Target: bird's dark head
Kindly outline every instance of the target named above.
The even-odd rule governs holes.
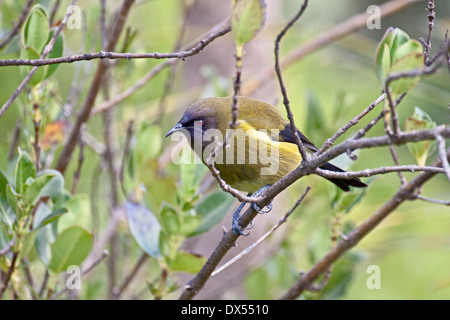
[[[230,113],[230,104],[231,100],[228,98],[204,98],[191,105],[185,112],[179,121],[174,127],[170,129],[166,136],[167,137],[176,132],[182,132],[186,135],[191,138],[191,145],[196,137],[202,138],[206,131],[212,129],[218,129],[222,128],[223,124],[229,122],[228,118]]]

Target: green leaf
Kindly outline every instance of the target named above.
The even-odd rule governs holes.
[[[56,274],[66,270],[69,266],[74,265],[80,266],[91,250],[93,239],[92,235],[84,229],[78,226],[74,226],[65,230],[62,234],[60,234],[51,247],[52,258],[49,265],[49,269]]]
[[[394,28],[396,29],[393,29],[393,35],[390,46],[391,56],[391,62],[393,63],[399,57],[396,57],[396,53],[401,46],[406,43],[410,40],[410,38],[408,34],[402,30],[398,28]]]
[[[64,214],[68,212],[69,211],[65,208],[61,208],[53,210],[49,207],[43,203],[41,203],[36,211],[35,216],[33,223],[33,230],[38,229],[52,222],[57,220],[59,218]]]
[[[182,251],[178,251],[174,260],[170,262],[170,266],[172,270],[181,272],[185,272],[195,274],[199,272],[202,267],[206,262],[206,258],[202,256],[195,254],[187,252]]]
[[[29,256],[28,255],[31,249],[33,249],[34,244],[37,232],[30,232],[25,234],[23,239],[21,241],[21,246],[18,257],[17,256],[18,261],[21,261],[23,257]]]
[[[161,222],[162,228],[166,233],[170,235],[174,235],[179,234],[180,228],[180,219],[176,210],[176,209],[169,205],[165,203],[164,202],[161,212]]]
[[[138,156],[138,160],[141,165],[146,162],[150,159],[156,157],[160,153],[162,146],[162,136],[161,129],[159,126],[143,123],[138,138],[136,146],[136,151]]]
[[[59,233],[63,232],[66,229],[74,225],[80,226],[89,231],[92,231],[92,222],[91,205],[89,196],[85,194],[76,194],[70,199],[66,201],[61,207],[67,208],[68,212],[62,216],[58,220],[58,224],[57,228]]]
[[[49,197],[55,200],[60,196],[63,189],[64,183],[64,179],[60,172],[55,170],[46,170],[39,173],[34,181],[31,183],[26,192],[25,199],[28,204],[36,204],[41,197]]]
[[[26,183],[27,179],[31,177],[34,178],[36,173],[35,167],[33,162],[28,154],[20,150],[20,153],[15,170],[15,191],[20,194],[24,194],[27,188]]]
[[[217,225],[225,216],[234,202],[234,197],[231,195],[222,191],[218,191],[209,195],[205,198],[200,201],[196,206],[196,210],[197,214],[201,217],[201,223],[199,227],[193,232],[187,235],[190,236],[196,236],[200,234],[204,233],[208,231]]]
[[[0,170],[0,202],[5,203],[6,201],[6,187],[9,183],[7,178],[3,172],[4,171]]]
[[[376,72],[379,80],[382,85],[384,85],[389,73],[391,65],[390,54],[390,50],[387,44],[388,43],[382,43],[379,50],[378,49],[376,68]]]
[[[408,118],[405,122],[405,131],[425,130],[429,130],[435,128],[436,124],[428,114],[419,108],[415,106],[413,116]],[[413,143],[408,143],[407,145],[410,151],[416,159],[418,165],[423,166],[426,164],[426,160],[428,156],[434,145],[435,141],[431,140],[431,141],[426,140],[424,141],[420,141]]]
[[[414,71],[415,70],[419,71],[422,70],[424,65],[423,60],[422,48],[419,42],[414,40],[410,40],[409,42],[404,44],[400,47],[396,53],[396,61],[392,65],[390,74]],[[403,77],[399,79],[395,80],[390,83],[390,89],[392,94],[394,98],[412,89],[420,80],[420,75],[415,77]]]
[[[56,39],[52,50],[47,57],[47,59],[57,58],[62,57],[63,53],[64,43],[64,38],[62,33],[60,33]],[[59,64],[52,64],[54,65],[49,65],[48,68],[47,72],[45,76],[45,79],[50,77],[56,70],[58,68]],[[46,45],[50,42],[51,39],[54,35],[56,31],[56,28],[52,28],[49,33],[48,39]]]
[[[232,11],[231,18],[232,34],[237,46],[241,46],[254,38],[264,25],[266,13],[266,6],[264,0],[236,0],[232,2]]]
[[[49,67],[48,65],[44,66],[39,67],[33,75],[30,81],[32,85],[36,85],[42,81],[46,75],[47,72]],[[40,58],[40,53],[37,52],[36,49],[30,47],[28,48],[22,48],[22,49],[20,53],[20,58],[23,59],[31,59],[31,60]],[[24,77],[30,72],[33,67],[31,66],[20,66],[20,70],[22,77]]]
[[[33,48],[37,52],[41,53],[48,38],[49,28],[48,16],[47,11],[44,6],[36,3],[31,10],[22,30],[22,43],[25,48]]]
[[[424,65],[423,58],[423,52],[422,45],[418,41],[411,39],[403,30],[396,28],[389,28],[378,45],[376,59],[376,72],[383,89],[386,87],[386,80],[391,76],[398,74],[422,70]],[[404,77],[394,80],[389,83],[391,93],[394,99],[412,89],[420,80],[420,76],[414,77]]]
[[[16,193],[14,189],[10,186],[12,185],[7,185],[6,190],[6,197],[9,205],[13,211],[14,212],[17,214],[18,214],[18,200],[22,197],[24,197],[20,194]]]
[[[37,231],[36,237],[34,243],[34,248],[40,260],[41,260],[47,267],[51,258],[51,249],[50,242],[48,238],[49,231],[49,227],[45,227],[47,228],[42,228]]]
[[[161,227],[158,221],[152,212],[147,209],[144,205],[130,202],[126,202],[126,208],[127,218],[130,231],[138,244],[146,253],[154,257],[160,257],[159,246],[159,239]]]

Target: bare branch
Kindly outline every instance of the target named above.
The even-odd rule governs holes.
[[[438,204],[442,204],[448,206],[450,206],[450,200],[441,200],[433,199],[426,197],[423,196],[419,194],[417,194],[411,197],[414,199],[417,199],[432,203]]]
[[[288,118],[290,123],[291,129],[295,137],[296,142],[298,146],[299,151],[302,157],[302,162],[307,160],[308,156],[305,150],[303,143],[300,138],[296,127],[294,122],[294,118],[292,112],[290,108],[290,103],[287,94],[286,88],[283,81],[281,71],[279,59],[279,46],[282,39],[286,33],[301,16],[307,7],[308,3],[308,0],[304,0],[303,4],[298,12],[287,24],[284,29],[280,32],[276,38],[275,43],[275,47],[274,51],[275,55],[275,70],[283,97],[283,102],[286,109]]]
[[[120,93],[110,100],[102,103],[92,111],[92,116],[104,110],[112,107],[118,104],[129,97],[144,86],[146,83],[152,79],[163,70],[167,67],[172,65],[178,62],[180,58],[172,58],[156,66],[142,78],[138,81],[131,87]],[[203,46],[206,46],[215,39],[229,32],[231,28],[227,19],[226,21],[221,23],[208,32],[208,37],[199,41],[202,42],[203,40]],[[186,47],[188,48],[196,45],[194,44],[188,44]],[[188,52],[192,52],[192,49],[187,51]],[[199,44],[195,46],[199,46]],[[217,31],[215,30],[220,29]]]
[[[409,172],[413,173],[422,172],[445,173],[445,169],[438,167],[425,166],[409,165],[401,165],[399,166],[383,167],[372,169],[367,169],[359,171],[355,171],[337,172],[317,168],[314,173],[322,177],[329,178],[336,178],[349,179],[359,177],[368,177],[376,175],[385,174],[396,172]]]
[[[327,149],[331,147],[337,139],[349,129],[359,123],[359,121],[371,111],[380,103],[385,100],[385,94],[383,93],[362,112],[349,121],[346,125],[342,127],[330,138],[326,140],[322,146],[316,153],[316,155],[320,155],[321,154]]]
[[[424,47],[424,55],[423,53],[425,63],[427,66],[430,62],[428,56],[431,50],[431,35],[434,27],[434,23],[435,13],[434,11],[435,7],[434,0],[430,0],[428,3],[427,8],[427,13],[428,11],[427,17],[429,22],[428,23],[428,33],[426,41],[421,38],[420,39],[420,40]]]
[[[447,159],[445,145],[445,140],[440,134],[436,135],[436,138],[438,146],[438,153],[444,170],[448,180],[450,181],[450,167],[449,163]]]

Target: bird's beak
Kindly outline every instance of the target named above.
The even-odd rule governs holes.
[[[173,133],[183,128],[183,125],[181,123],[177,123],[176,125],[169,130],[165,137],[167,138],[169,136]]]

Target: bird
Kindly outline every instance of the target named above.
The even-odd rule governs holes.
[[[230,186],[241,191],[246,191],[250,195],[256,196],[295,169],[300,165],[302,158],[290,122],[285,119],[277,108],[263,101],[243,96],[238,96],[238,114],[235,129],[229,129],[232,118],[231,107],[233,97],[208,97],[199,100],[188,107],[177,124],[168,131],[166,138],[176,132],[181,132],[186,135],[193,150],[202,160],[206,165],[211,159],[211,152],[214,152],[214,164],[222,179]],[[345,179],[341,178],[325,178],[344,191],[350,191],[350,187],[363,188],[368,186],[358,178]],[[297,129],[297,133],[306,151],[311,154],[319,150],[309,138]],[[243,202],[233,215],[233,232],[246,235],[238,222],[240,217],[239,213],[245,203]],[[319,167],[327,171],[340,172],[346,172],[331,163],[326,163]],[[261,211],[253,202],[252,206],[254,210]],[[270,204],[267,209],[272,209]]]

